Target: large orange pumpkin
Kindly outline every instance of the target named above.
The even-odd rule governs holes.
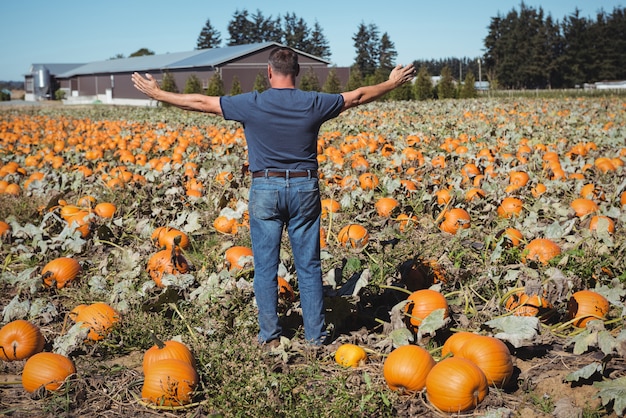
[[[500,205],[498,206],[497,211],[499,217],[504,218],[509,218],[513,216],[516,216],[520,214],[523,207],[523,203],[520,199],[513,197],[507,197],[502,200]]]
[[[234,246],[226,250],[225,255],[226,264],[230,271],[238,270],[243,269],[246,264],[245,260],[249,259],[252,261],[253,252],[249,247],[239,246]]]
[[[442,360],[434,366],[428,375],[425,383],[427,399],[433,405],[440,410],[449,413],[460,413],[475,408],[488,394],[489,387],[485,374],[478,366],[469,360],[456,357],[451,357]]]
[[[573,325],[579,328],[585,328],[588,322],[592,320],[605,320],[610,308],[608,300],[600,294],[591,290],[582,290],[574,293],[569,299],[567,309],[567,315],[568,319],[573,320]]]
[[[522,252],[521,257],[523,262],[532,261],[538,261],[543,264],[547,264],[553,258],[561,254],[561,249],[555,242],[547,238],[536,238],[528,243]]]
[[[508,348],[505,343],[494,337],[480,335],[472,338],[468,343],[462,345],[459,351],[455,356],[467,359],[471,361],[481,369],[485,375],[490,386],[503,387],[511,377],[513,373],[513,366],[512,357]]]
[[[444,215],[444,219],[439,226],[440,230],[455,235],[459,229],[468,229],[470,226],[470,216],[468,212],[464,209],[460,208],[452,208],[454,209],[447,210]]]
[[[434,311],[440,309],[444,309],[444,317],[448,317],[449,313],[449,307],[446,298],[439,292],[429,289],[421,289],[413,292],[407,299],[408,302],[405,307],[405,312],[407,315],[407,326],[415,331],[417,331],[423,319],[424,319]]]
[[[48,352],[40,352],[30,357],[26,362],[22,371],[22,386],[27,392],[32,393],[42,387],[50,391],[54,391],[60,388],[61,386],[68,377],[76,372],[75,366],[72,360],[65,356],[60,354]]]
[[[44,346],[44,339],[38,326],[27,320],[18,319],[8,323],[0,329],[0,359],[7,361],[23,360],[33,355],[42,351]]]
[[[193,366],[186,362],[178,359],[169,358],[158,361],[152,364],[144,370],[144,381],[141,394],[142,398],[151,403],[162,406],[182,406],[190,403],[199,379],[197,372]]]
[[[77,322],[82,322],[82,328],[88,328],[89,330],[87,337],[88,340],[97,341],[104,339],[120,321],[120,314],[113,308],[107,304],[102,302],[97,302],[90,305],[79,305],[70,312],[70,318]]]
[[[367,230],[362,226],[358,224],[350,224],[343,227],[340,231],[337,237],[340,243],[344,246],[349,246],[353,248],[358,249],[362,248],[368,243],[369,239],[369,234]]]
[[[64,287],[74,280],[75,280],[78,275],[81,271],[81,267],[78,261],[70,257],[59,257],[47,263],[43,268],[41,273],[42,275],[44,285],[50,287],[55,286],[60,289]]]
[[[190,349],[184,343],[174,340],[169,340],[165,341],[156,341],[155,345],[154,345],[144,352],[142,366],[144,373],[155,363],[161,360],[168,359],[177,359],[187,363],[193,367],[195,367],[195,359]]]
[[[407,391],[411,392],[423,390],[428,374],[435,365],[435,361],[427,350],[417,345],[403,345],[393,350],[386,358],[383,365],[383,375],[386,382],[390,389],[396,391]]]

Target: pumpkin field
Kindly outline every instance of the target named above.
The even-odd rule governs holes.
[[[620,95],[579,98],[522,97],[371,103],[349,111],[323,125],[317,142],[322,214],[321,241],[329,344],[315,348],[304,343],[297,278],[285,232],[277,288],[284,335],[275,349],[258,345],[247,205],[250,176],[242,126],[217,117],[165,107],[61,106],[0,106],[0,416],[199,417],[416,417],[472,416],[503,417],[619,417],[626,412],[626,103]]]

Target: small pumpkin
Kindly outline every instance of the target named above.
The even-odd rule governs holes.
[[[285,278],[279,276],[277,279],[278,285],[278,291],[279,299],[289,302],[293,302],[295,298],[293,287],[291,285]]]
[[[94,208],[94,213],[102,218],[109,219],[113,218],[117,209],[117,208],[113,203],[107,202],[102,202],[97,204]]]
[[[98,341],[104,339],[120,321],[120,315],[116,310],[107,304],[102,302],[97,302],[90,305],[79,305],[72,310],[69,315],[71,319],[77,322],[82,322],[82,328],[90,328],[86,339],[93,341]]]
[[[394,210],[399,207],[399,202],[395,198],[391,197],[384,197],[377,200],[375,204],[375,208],[378,215],[382,217],[390,217]]]
[[[573,320],[573,326],[580,328],[585,328],[588,322],[592,320],[605,320],[610,308],[608,300],[600,294],[591,290],[581,290],[574,293],[569,299],[567,309],[567,317],[569,320]]]
[[[192,269],[186,258],[182,255],[181,250],[175,246],[161,250],[151,256],[147,264],[146,269],[150,276],[158,287],[165,287],[162,281],[164,274],[172,274],[174,275],[186,273]]]
[[[7,223],[3,221],[0,221],[0,240],[1,240],[10,236],[11,232],[11,226]]]
[[[455,357],[461,357],[469,360],[478,366],[486,376],[489,386],[503,387],[511,377],[513,373],[513,366],[512,357],[508,348],[504,342],[494,337],[479,335],[471,338],[470,342],[462,345],[458,353],[455,353]]]
[[[157,227],[153,232],[151,236],[152,241],[160,248],[170,248],[176,245],[183,249],[187,249],[189,245],[189,239],[186,233],[175,228],[169,227]]]
[[[367,361],[367,354],[365,350],[361,347],[355,344],[345,343],[340,346],[335,353],[335,361],[340,365],[344,367],[355,367],[359,366],[363,364]]]
[[[594,201],[590,199],[582,198],[577,198],[571,202],[570,206],[575,212],[576,216],[581,217],[598,211],[599,209],[598,205]]]
[[[225,258],[226,264],[230,271],[239,270],[243,269],[246,266],[253,263],[253,254],[252,250],[248,247],[242,246],[233,246],[225,251]]]
[[[407,299],[408,302],[405,307],[405,312],[407,316],[407,326],[417,332],[418,328],[422,321],[424,319],[434,311],[439,309],[443,309],[445,318],[449,317],[449,305],[444,295],[432,289],[421,289],[413,292]]]
[[[349,246],[355,249],[360,249],[366,246],[369,240],[369,234],[366,228],[358,224],[350,224],[343,227],[339,232],[337,237],[340,243],[344,246]]]
[[[177,359],[187,363],[193,367],[195,367],[195,359],[190,349],[184,343],[174,340],[160,341],[153,335],[154,345],[144,352],[142,363],[142,366],[144,373],[155,363],[161,360],[168,359]]]
[[[153,404],[161,406],[182,406],[190,403],[199,379],[197,372],[193,366],[186,362],[178,359],[170,358],[160,360],[150,365],[144,372],[144,382],[142,388],[141,395],[144,400]]]
[[[50,391],[54,391],[60,388],[61,386],[68,377],[76,373],[76,369],[73,361],[69,358],[61,354],[48,352],[40,352],[30,357],[24,365],[22,373],[22,386],[27,392],[32,393],[42,387]]]
[[[532,295],[528,295],[525,291],[521,290],[512,294],[505,302],[505,308],[516,316],[536,316],[543,320],[549,319],[554,313],[554,308],[551,302],[544,297],[537,294]]]
[[[383,375],[386,382],[390,389],[396,391],[403,391],[414,392],[422,390],[424,388],[428,374],[435,365],[435,361],[429,352],[423,348],[416,345],[404,345],[396,348],[388,355],[383,364]]]
[[[327,198],[321,200],[322,217],[326,217],[329,213],[336,213],[340,211],[341,207],[340,203],[333,199]]]
[[[45,342],[38,326],[27,320],[18,319],[10,322],[0,328],[0,359],[7,361],[23,360],[28,358],[33,355],[42,351]]]
[[[533,261],[537,261],[543,264],[546,264],[555,257],[561,254],[561,249],[555,242],[547,238],[535,238],[527,244],[521,254],[521,258],[522,262]]]
[[[213,225],[216,230],[221,233],[230,235],[236,233],[237,229],[236,219],[227,217],[223,215],[220,215],[214,220]]]
[[[372,173],[368,172],[361,174],[358,179],[360,187],[364,190],[372,190],[376,188],[379,184],[379,180],[378,176]]]
[[[615,231],[615,223],[610,217],[601,215],[595,215],[590,219],[589,226],[590,231],[598,231],[603,222],[605,226],[603,230],[607,232],[612,235]]]
[[[513,197],[507,197],[502,200],[500,205],[498,206],[497,211],[499,217],[504,218],[509,218],[513,216],[518,216],[521,212],[523,207],[523,203],[520,199]]]
[[[440,230],[455,235],[459,229],[468,229],[471,223],[469,213],[465,209],[459,208],[452,208],[454,209],[447,210],[444,214],[444,219],[439,226]]]
[[[49,262],[43,267],[42,272],[43,284],[48,287],[52,287],[55,286],[60,289],[63,288],[76,279],[78,275],[82,270],[78,261],[70,257],[59,257]]]
[[[488,393],[489,387],[485,374],[477,365],[466,359],[455,357],[450,357],[442,360],[435,365],[428,375],[425,383],[427,399],[433,405],[440,410],[449,413],[457,413],[467,411],[477,407],[484,399]]]

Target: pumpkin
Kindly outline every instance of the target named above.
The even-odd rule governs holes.
[[[360,187],[364,190],[372,190],[376,188],[379,184],[379,180],[377,176],[376,175],[372,173],[367,172],[362,174],[358,177]]]
[[[575,212],[576,216],[581,217],[598,211],[599,209],[597,204],[593,200],[584,198],[577,198],[571,202],[570,206]]]
[[[284,278],[279,276],[277,279],[278,285],[278,292],[279,298],[284,300],[288,302],[293,302],[295,298],[293,288],[289,282]]]
[[[197,372],[193,366],[186,362],[178,359],[170,358],[160,360],[150,365],[144,372],[144,382],[142,388],[141,395],[144,400],[153,404],[161,406],[182,406],[190,403],[199,379]]]
[[[546,264],[555,257],[561,254],[561,249],[555,242],[547,238],[535,238],[527,244],[521,254],[521,258],[522,262],[533,261],[538,261],[543,264]]]
[[[44,339],[38,326],[26,320],[19,319],[8,323],[0,329],[0,359],[7,361],[23,360],[33,355],[42,351],[44,346]]]
[[[449,189],[441,189],[434,193],[437,199],[437,204],[440,205],[444,205],[451,201],[452,197],[452,196]]]
[[[144,352],[142,366],[144,373],[156,362],[166,359],[175,359],[183,361],[193,367],[195,367],[195,359],[190,349],[184,343],[173,340],[161,341],[153,336],[156,345],[154,345]]]
[[[339,232],[337,237],[341,245],[345,246],[349,246],[355,249],[360,249],[366,246],[369,240],[369,234],[366,228],[358,224],[350,224],[343,227]]]
[[[474,337],[479,335],[472,332],[466,331],[458,331],[447,338],[442,347],[441,352],[441,357],[444,358],[451,355],[456,355],[460,350],[463,345],[468,341]]]
[[[499,217],[504,218],[509,218],[513,216],[516,216],[520,214],[523,207],[523,203],[520,199],[513,197],[507,197],[502,200],[500,205],[498,206],[497,211]]]
[[[160,248],[170,248],[175,245],[179,246],[180,248],[184,249],[188,248],[189,244],[189,240],[187,234],[175,228],[167,227],[157,227],[153,232],[151,236],[152,241]]]
[[[2,239],[10,236],[11,230],[11,226],[7,223],[3,221],[0,221],[0,239]]]
[[[509,227],[504,230],[500,231],[496,234],[496,239],[504,238],[504,242],[507,247],[516,247],[522,242],[524,238],[522,232],[515,228]]]
[[[89,330],[87,337],[88,340],[97,341],[104,339],[119,322],[120,316],[118,312],[106,303],[101,302],[97,302],[90,305],[79,305],[72,310],[69,315],[72,320],[83,323],[81,328],[88,328]]]
[[[341,207],[340,203],[337,201],[333,199],[328,198],[326,199],[322,199],[321,202],[322,216],[325,217],[330,213],[336,213],[340,211]]]
[[[227,217],[223,215],[220,215],[214,220],[213,225],[215,229],[219,232],[230,235],[236,233],[237,229],[236,219]]]
[[[396,220],[398,223],[398,227],[401,232],[405,232],[409,227],[417,224],[418,220],[416,216],[403,213],[402,213],[397,216]]]
[[[603,223],[606,227],[603,229],[610,234],[613,234],[615,231],[615,225],[614,221],[610,218],[606,216],[598,215],[594,215],[591,219],[589,223],[589,229],[592,231],[598,231],[599,226]]]
[[[172,274],[174,275],[187,273],[191,268],[190,264],[182,254],[179,248],[174,246],[169,248],[163,249],[152,255],[148,261],[146,269],[150,276],[158,287],[165,287],[162,281],[164,274]]]
[[[440,309],[444,309],[444,316],[446,319],[449,315],[449,307],[446,298],[439,292],[429,289],[421,289],[413,292],[407,299],[408,302],[405,307],[405,312],[407,316],[407,326],[417,332],[418,328],[422,321],[424,319],[434,311]]]
[[[424,388],[428,374],[435,365],[435,361],[429,352],[420,346],[414,345],[404,345],[394,349],[386,358],[383,365],[383,376],[389,388],[395,391],[403,391],[413,392],[422,390]]]
[[[488,395],[489,387],[485,374],[477,365],[466,359],[455,357],[451,357],[442,360],[435,365],[427,376],[425,385],[427,398],[430,403],[440,410],[449,413],[460,413],[475,408]]]
[[[68,377],[76,373],[75,365],[72,360],[65,356],[60,354],[48,352],[40,352],[30,357],[24,365],[22,372],[22,386],[27,392],[32,393],[42,387],[50,391],[54,391],[60,388],[61,386]]]
[[[60,289],[63,288],[74,280],[82,270],[78,261],[69,257],[59,257],[49,262],[43,267],[42,272],[43,284],[48,287],[55,286]]]
[[[609,310],[609,302],[603,295],[591,290],[581,290],[574,293],[569,299],[567,309],[567,317],[569,320],[573,320],[573,326],[580,328],[585,328],[588,322],[592,320],[605,320]]]
[[[356,367],[361,365],[367,361],[367,355],[364,349],[358,345],[346,343],[340,346],[335,353],[335,361],[340,365],[344,367]]]
[[[91,231],[91,218],[90,213],[86,210],[82,209],[66,217],[66,220],[69,227],[75,230],[80,232],[82,238],[86,238],[90,235]]]
[[[102,202],[97,204],[94,208],[94,213],[102,218],[111,219],[114,215],[117,209],[115,205],[113,203],[107,202]]]
[[[494,337],[479,335],[471,338],[470,343],[463,344],[455,357],[461,357],[469,360],[478,366],[486,376],[489,386],[503,387],[511,377],[513,373],[513,366],[512,357],[508,348],[504,342]]]
[[[378,215],[384,217],[389,217],[395,209],[399,207],[399,202],[395,198],[389,197],[384,197],[377,200],[375,204],[375,208]]]
[[[248,263],[247,262],[248,260],[252,261],[253,254],[252,250],[248,247],[240,246],[234,246],[226,250],[225,255],[226,264],[230,271],[243,269]]]
[[[523,291],[519,291],[512,294],[505,302],[505,307],[507,311],[511,312],[516,316],[537,316],[542,320],[549,319],[554,313],[554,307],[546,298],[536,294],[532,295],[529,295]]]
[[[96,198],[90,195],[85,195],[78,199],[77,204],[80,207],[86,208],[90,208],[94,206],[96,203]]]
[[[533,187],[531,189],[531,193],[533,197],[537,198],[539,197],[546,192],[547,188],[546,187],[543,183],[538,183]]]
[[[506,192],[509,193],[523,187],[527,184],[529,180],[529,176],[526,172],[522,171],[512,171],[509,175],[509,185],[505,189]]]
[[[469,214],[465,209],[459,208],[452,208],[454,209],[447,210],[444,214],[444,219],[439,226],[440,230],[455,235],[459,229],[468,229],[470,226],[470,218]]]

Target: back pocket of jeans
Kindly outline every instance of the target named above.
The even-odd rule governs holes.
[[[300,190],[298,193],[300,202],[299,213],[300,216],[306,219],[313,219],[317,217],[321,210],[321,204],[318,190]]]
[[[278,205],[278,191],[274,190],[252,190],[250,196],[249,215],[257,219],[271,219],[279,216]]]

